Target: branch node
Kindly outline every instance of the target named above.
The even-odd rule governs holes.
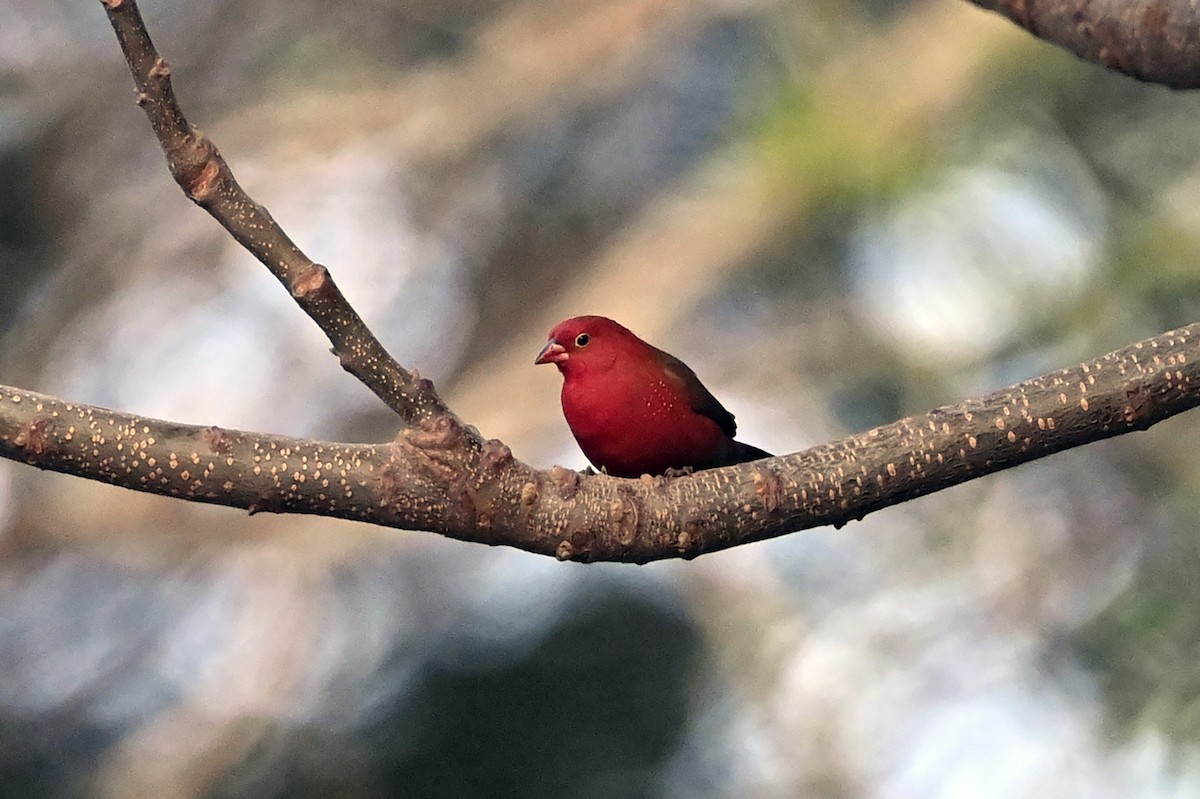
[[[24,449],[28,461],[33,462],[39,456],[45,453],[47,449],[48,438],[46,432],[48,421],[44,419],[39,419],[28,426],[26,430],[16,435],[13,444]]]
[[[232,450],[232,442],[226,432],[217,426],[209,426],[203,430],[201,437],[205,445],[214,453],[220,455],[228,455]]]
[[[513,460],[513,455],[511,449],[498,439],[489,439],[484,443],[479,465],[481,470],[486,473],[495,473]]]
[[[623,545],[628,546],[634,543],[638,533],[640,514],[638,503],[631,488],[620,484],[617,489],[618,496],[609,505],[609,517],[617,533],[619,542]]]
[[[572,533],[568,541],[564,541],[559,545],[558,550],[566,549],[569,553],[570,559],[584,562],[588,561],[593,550],[593,534],[587,530],[580,529]]]
[[[297,278],[292,287],[292,295],[298,299],[305,299],[324,288],[329,280],[329,272],[323,265],[314,263]]]
[[[580,486],[580,474],[559,465],[555,465],[549,472],[550,479],[559,490],[562,498],[566,500],[572,499],[578,491]]]
[[[168,62],[163,57],[158,57],[148,72],[149,78],[168,78],[171,74],[171,68]]]
[[[679,532],[676,538],[675,547],[676,552],[682,554],[690,551],[693,543],[692,533],[685,529]]]
[[[463,430],[456,420],[449,416],[440,416],[433,419],[422,420],[418,428],[408,428],[401,434],[412,446],[424,450],[441,450],[450,449],[456,446],[461,442],[463,435]]]
[[[1125,391],[1126,402],[1121,411],[1124,422],[1134,429],[1144,429],[1150,426],[1154,404],[1154,399],[1150,392],[1141,384],[1134,384]]]
[[[530,506],[536,503],[539,497],[539,493],[538,488],[535,482],[529,481],[522,485],[520,493],[520,501],[523,506]]]
[[[202,166],[197,170],[189,170],[185,177],[186,183],[183,187],[186,195],[195,202],[202,206],[211,201],[216,194],[221,175],[221,163],[215,148],[206,137],[198,134],[196,143],[200,149],[207,151]]]
[[[403,429],[393,444],[398,447],[414,449],[419,456],[419,463],[423,469],[456,491],[468,491],[462,475],[463,463],[455,457],[455,449],[461,445],[464,436],[461,425],[452,417],[443,416],[422,420],[419,427]]]
[[[274,494],[264,492],[259,495],[257,499],[250,503],[247,508],[248,515],[254,515],[264,512],[271,512],[280,513],[285,510],[285,504],[279,496]]]
[[[753,472],[754,491],[760,497],[765,511],[773,512],[779,507],[783,493],[783,486],[779,477],[773,470],[763,467]]]
[[[685,522],[682,529],[676,537],[675,550],[682,559],[690,560],[702,553],[703,533],[700,524],[694,519]]]

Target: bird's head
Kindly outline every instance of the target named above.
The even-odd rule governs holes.
[[[550,331],[547,342],[535,360],[535,364],[554,363],[564,375],[605,368],[614,362],[623,348],[642,343],[633,333],[613,320],[600,316],[579,316],[562,321]]]

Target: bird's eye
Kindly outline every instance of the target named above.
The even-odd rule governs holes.
[[[588,344],[590,340],[590,336],[586,333],[580,333],[575,339],[575,345],[578,347],[584,347]]]

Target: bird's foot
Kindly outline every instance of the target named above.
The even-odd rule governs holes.
[[[693,467],[687,467],[679,468],[669,467],[664,471],[662,476],[666,478],[669,481],[674,479],[692,474],[695,471]]]

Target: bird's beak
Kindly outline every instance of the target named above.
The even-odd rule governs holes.
[[[559,363],[568,360],[569,356],[565,348],[554,339],[550,339],[539,353],[535,360],[534,364]]]

